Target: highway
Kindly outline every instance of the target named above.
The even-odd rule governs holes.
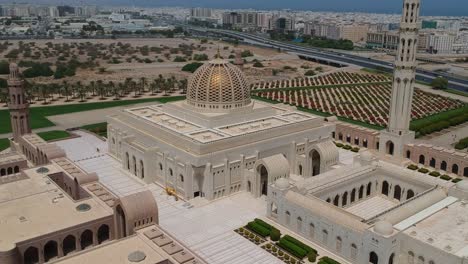
[[[315,48],[305,47],[299,45],[291,44],[273,40],[263,37],[247,33],[227,30],[200,28],[189,27],[191,30],[214,33],[220,35],[237,38],[257,45],[280,49],[284,51],[293,52],[303,56],[317,57],[323,59],[327,59],[333,62],[340,62],[344,64],[350,64],[373,69],[384,69],[389,72],[393,72],[393,63],[377,60],[370,58],[365,58],[360,56]],[[416,80],[429,83],[435,78],[441,76],[449,80],[449,88],[461,91],[468,91],[468,78],[464,79],[447,74],[449,73],[427,71],[419,69],[416,74]]]

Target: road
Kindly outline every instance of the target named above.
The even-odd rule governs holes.
[[[388,62],[378,60],[370,58],[365,58],[360,56],[315,48],[305,47],[273,40],[252,34],[241,32],[226,30],[200,28],[190,27],[191,30],[203,32],[208,32],[226,36],[232,37],[246,41],[256,45],[279,49],[286,51],[297,53],[298,55],[316,57],[334,62],[339,62],[346,65],[350,64],[368,68],[385,70],[389,72],[393,72],[393,64]],[[441,76],[449,80],[449,88],[461,91],[468,91],[468,78],[464,79],[445,73],[429,71],[417,69],[416,80],[429,83],[435,78]]]

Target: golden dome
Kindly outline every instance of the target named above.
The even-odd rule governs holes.
[[[245,77],[241,70],[227,61],[219,59],[215,59],[202,66],[190,77],[187,92],[187,103],[197,108],[212,112],[223,112],[247,106],[251,103],[250,93],[250,89]]]

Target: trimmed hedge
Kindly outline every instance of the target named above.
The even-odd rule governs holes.
[[[296,257],[301,259],[305,257],[308,253],[307,251],[295,244],[287,240],[283,239],[282,239],[276,244],[280,247]]]
[[[440,173],[436,171],[431,171],[433,172],[429,173],[429,175],[435,177],[439,177],[441,174]]]
[[[258,218],[256,218],[255,217],[254,222],[263,227],[271,231],[273,228],[274,230],[274,227],[262,220]]]
[[[429,172],[429,170],[425,168],[420,168],[418,171],[418,172],[423,173],[425,174]]]
[[[419,168],[419,167],[413,164],[412,164],[407,167],[407,168],[411,170],[418,170]]]
[[[452,180],[453,183],[457,183],[463,180],[459,178],[456,178]]]
[[[341,263],[335,260],[325,256],[326,257],[321,258],[318,263],[319,264],[339,264]]]
[[[452,177],[449,176],[444,174],[445,175],[443,175],[439,178],[447,181],[452,180]]]
[[[254,221],[250,222],[249,222],[246,227],[247,228],[252,231],[263,237],[266,237],[270,235],[270,230],[260,225]]]
[[[270,237],[272,241],[279,241],[281,237],[281,232],[277,229],[273,228],[270,233]]]
[[[417,136],[422,136],[436,132],[440,131],[451,126],[455,126],[463,123],[468,121],[468,104],[463,107],[459,108],[440,113],[417,120],[411,122],[410,129],[416,132]]]
[[[317,253],[313,252],[310,252],[307,256],[307,257],[309,261],[310,262],[314,263],[315,262],[317,257]]]
[[[308,253],[313,252],[317,253],[317,251],[309,246],[294,238],[289,235],[285,235],[281,240],[286,240],[292,243],[293,243],[303,249]]]

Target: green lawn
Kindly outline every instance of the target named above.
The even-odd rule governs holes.
[[[468,92],[461,91],[452,89],[445,89],[447,90],[443,90],[446,92],[462,96],[467,97],[468,97]]]
[[[9,139],[7,138],[3,138],[1,139],[0,140],[0,151],[2,151],[10,147]]]
[[[103,123],[99,123],[82,126],[81,129],[84,129],[96,134],[103,137],[107,137],[107,122],[101,122]]]
[[[70,137],[70,135],[67,131],[57,130],[52,130],[54,131],[41,132],[36,134],[46,141],[48,141],[62,139]]]
[[[31,125],[32,129],[48,127],[55,125],[51,121],[47,119],[47,116],[57,115],[71,113],[86,111],[99,109],[143,103],[148,102],[159,102],[163,103],[180,100],[184,100],[185,96],[175,96],[173,97],[151,98],[130,100],[114,101],[88,103],[64,105],[50,106],[32,107],[30,110]],[[8,110],[0,110],[0,130],[0,134],[11,132],[11,124],[9,118],[9,114]]]

